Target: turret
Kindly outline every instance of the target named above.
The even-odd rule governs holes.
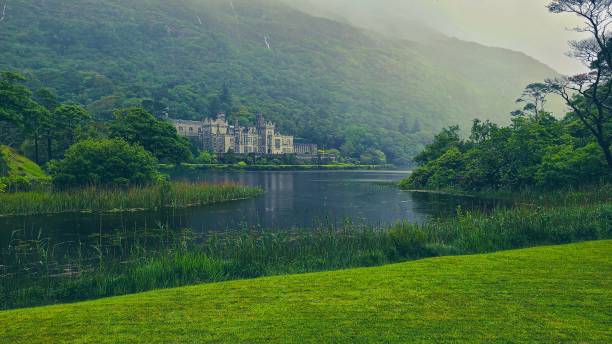
[[[263,128],[265,125],[265,121],[264,117],[262,113],[258,113],[256,116],[256,124],[258,128]]]
[[[226,116],[225,112],[220,112],[218,113],[217,114],[217,120],[222,121],[226,121]]]

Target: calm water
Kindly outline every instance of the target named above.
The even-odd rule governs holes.
[[[403,192],[391,185],[406,176],[408,172],[388,171],[315,171],[293,172],[210,172],[195,171],[175,176],[175,178],[213,182],[230,182],[263,187],[266,192],[263,196],[253,199],[202,207],[161,212],[149,212],[115,215],[85,214],[0,218],[0,247],[6,246],[10,240],[12,231],[25,231],[31,236],[40,234],[42,238],[52,238],[54,242],[82,240],[92,233],[109,232],[118,229],[137,229],[157,227],[161,224],[173,228],[191,228],[199,232],[224,231],[254,226],[277,229],[294,228],[312,228],[320,224],[339,224],[349,219],[353,222],[376,225],[383,225],[402,220],[421,222],[429,217],[452,216],[459,206],[465,209],[485,209],[494,206],[491,202],[472,198],[443,195]]]

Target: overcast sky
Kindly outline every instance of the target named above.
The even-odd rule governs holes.
[[[448,35],[465,40],[473,41],[488,45],[503,47],[524,52],[565,74],[581,72],[585,69],[580,63],[568,58],[565,54],[568,49],[567,40],[581,38],[578,33],[567,30],[581,23],[577,17],[570,15],[549,13],[545,6],[550,0],[393,0],[416,20],[423,20],[430,26]]]

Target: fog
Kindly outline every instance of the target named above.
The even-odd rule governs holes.
[[[550,0],[283,0],[313,14],[347,21],[354,25],[419,41],[426,41],[438,39],[436,31],[446,36],[480,43],[485,45],[506,48],[523,52],[547,64],[563,74],[571,74],[583,71],[584,66],[565,55],[568,50],[567,40],[578,39],[583,36],[570,30],[580,24],[579,18],[571,15],[550,14],[545,6]]]

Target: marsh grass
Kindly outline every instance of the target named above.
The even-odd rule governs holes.
[[[371,266],[436,256],[481,253],[540,245],[565,243],[612,238],[612,205],[608,202],[580,203],[583,199],[576,198],[578,203],[566,206],[550,207],[523,204],[513,208],[499,208],[487,213],[458,211],[457,217],[441,220],[434,220],[421,224],[402,222],[383,228],[358,225],[348,222],[338,227],[322,225],[313,230],[278,231],[246,228],[240,231],[208,236],[197,235],[190,230],[174,231],[162,227],[138,231],[119,230],[108,234],[101,233],[91,236],[87,241],[75,243],[54,243],[39,236],[28,237],[24,232],[15,232],[9,246],[2,250],[0,265],[1,293],[0,306],[5,309],[90,299],[193,284],[265,276]]]
[[[51,214],[77,212],[119,212],[143,210],[153,210],[163,208],[179,208],[204,205],[253,197],[262,193],[262,189],[230,184],[215,184],[180,182],[170,182],[147,186],[139,186],[127,188],[116,188],[88,187],[63,191],[22,192],[0,194],[0,216],[13,216],[43,214]]]

